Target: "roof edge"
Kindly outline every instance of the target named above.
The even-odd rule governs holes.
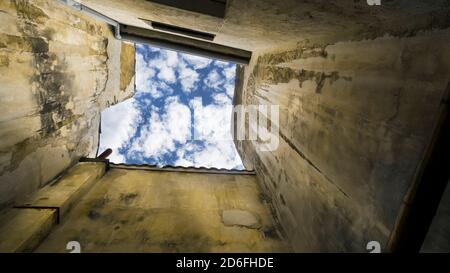
[[[119,163],[121,164],[114,163],[110,163],[110,168],[121,169],[135,170],[156,171],[180,172],[197,173],[219,174],[242,175],[255,175],[255,171],[251,170],[244,170],[230,169],[218,168],[196,167],[190,167],[176,166],[168,165],[160,167],[156,165],[142,164],[127,164]]]

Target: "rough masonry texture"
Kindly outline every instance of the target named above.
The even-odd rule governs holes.
[[[259,152],[257,142],[244,141],[236,143],[246,165],[256,170],[260,181],[271,200],[282,226],[298,251],[363,251],[368,240],[376,240],[386,246],[403,198],[408,188],[433,128],[435,114],[449,79],[450,67],[450,32],[439,30],[411,37],[383,37],[372,40],[345,42],[324,46],[301,44],[289,50],[281,50],[259,55],[250,66],[239,71],[245,79],[242,91],[235,94],[242,104],[272,104],[280,106],[280,146],[275,152]]]
[[[450,33],[449,29],[422,31],[411,29],[412,33],[394,36],[386,34],[381,37],[370,39],[355,36],[356,41],[344,41],[330,43],[303,41],[292,47],[268,50],[255,56],[255,52],[250,66],[238,68],[241,85],[237,87],[236,104],[280,105],[280,146],[275,152],[259,152],[258,142],[236,141],[237,147],[247,167],[257,170],[259,180],[271,200],[275,212],[295,250],[320,252],[329,251],[364,251],[367,242],[374,240],[379,241],[385,250],[404,196],[412,180],[435,123],[436,113],[449,80],[450,66]]]
[[[92,190],[81,199],[67,216],[37,248],[35,252],[66,252],[66,242],[74,240],[80,242],[83,252],[284,252],[292,249],[282,241],[264,200],[259,197],[261,193],[254,175],[228,174],[201,172],[190,172],[187,168],[177,171],[149,170],[144,167],[138,169],[122,168],[112,167],[94,186]],[[223,213],[231,212],[238,213],[240,225],[228,225],[223,220]],[[248,222],[245,217],[258,217],[258,224]]]
[[[248,105],[280,105],[279,148],[270,152],[262,152],[258,141],[234,141],[247,169],[255,169],[256,177],[233,180],[232,176],[197,174],[171,174],[115,168],[106,173],[67,217],[36,250],[41,251],[64,251],[61,242],[80,240],[88,251],[233,251],[365,252],[368,241],[378,241],[385,252],[405,197],[429,142],[443,94],[450,82],[450,5],[448,0],[385,0],[381,6],[369,6],[365,0],[308,1],[286,0],[268,0],[228,1],[225,18],[219,18],[140,0],[86,0],[82,3],[122,24],[151,29],[148,20],[214,34],[212,43],[252,51],[250,65],[238,66],[234,103]],[[13,202],[16,197],[36,190],[69,166],[82,155],[94,155],[97,142],[99,110],[133,95],[134,48],[112,38],[111,30],[50,1],[1,1],[0,12],[0,85],[0,139],[0,207]],[[448,187],[422,250],[430,252],[448,249]],[[39,218],[45,228],[53,221],[54,214],[33,212],[29,216]],[[285,248],[283,239],[292,245]],[[273,216],[264,209],[268,205]]]
[[[121,41],[114,39],[108,26],[83,16],[55,1],[7,1],[0,3],[0,90],[0,158],[0,208],[13,204],[17,197],[31,193],[48,182],[73,164],[82,156],[94,156],[97,149],[100,111],[104,108],[134,95],[134,45],[122,45]]]

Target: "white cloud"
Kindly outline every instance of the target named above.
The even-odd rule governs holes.
[[[178,67],[178,72],[179,80],[184,92],[191,92],[196,85],[196,83],[199,79],[199,75],[196,71],[192,69],[187,67],[184,63],[181,63]]]
[[[152,109],[151,116],[149,123],[142,128],[140,137],[132,144],[131,152],[142,152],[145,157],[152,157],[160,159],[164,154],[175,151],[176,143],[184,144],[191,136],[191,130],[190,109],[185,105],[179,102],[178,97],[170,97],[166,99],[166,103],[164,107],[164,114],[160,115],[155,109]]]
[[[224,93],[217,93],[213,95],[213,99],[216,104],[226,104],[231,105],[231,98],[227,95]]]
[[[232,107],[228,97],[228,104],[226,101],[227,96],[223,94],[217,94],[225,101],[218,105],[212,104],[203,107],[201,98],[196,98],[191,101],[191,106],[194,112],[194,139],[202,141],[199,143],[186,145],[177,151],[178,159],[175,164],[182,166],[211,167],[234,169],[242,169],[243,167],[239,156],[236,150],[232,139],[230,130],[231,126],[231,111]]]
[[[159,79],[163,80],[168,83],[173,83],[176,81],[175,72],[173,68],[168,66],[165,66],[161,67],[159,72],[157,76]]]
[[[175,67],[179,62],[178,53],[175,51],[170,50],[166,50],[160,55],[164,56],[165,61],[166,61],[168,66],[173,67]]]
[[[154,52],[158,52],[162,49],[156,47],[152,47],[144,44],[140,44],[136,43],[136,45],[135,43],[136,49],[146,51]]]
[[[230,64],[226,62],[218,60],[215,60],[214,63],[214,65],[220,67],[224,68],[229,66]]]
[[[131,139],[136,131],[137,125],[140,120],[139,111],[135,105],[135,99],[132,98],[125,101],[105,109],[102,113],[100,143],[99,151],[100,153],[110,147],[113,151],[112,155],[109,157],[112,162],[121,163],[125,161],[124,155],[120,154],[119,149]]]
[[[202,66],[204,61],[202,59],[198,60],[189,55],[166,50],[160,50],[158,56],[158,57],[154,59],[149,62],[149,67],[157,72],[157,78],[163,81],[168,84],[172,84],[179,80],[182,87],[183,91],[187,93],[192,91],[195,87],[199,79],[198,73],[187,65],[189,60],[194,63],[193,67],[196,69]]]
[[[235,90],[235,85],[230,83],[228,83],[224,85],[225,90],[227,95],[231,98],[233,98]]]
[[[151,79],[155,74],[155,70],[149,67],[142,54],[137,53],[136,56],[136,88],[138,92],[147,92],[151,87]]]
[[[194,69],[200,69],[204,68],[209,65],[212,61],[211,59],[206,58],[189,54],[182,54],[184,60],[190,65],[194,67]]]
[[[213,141],[231,140],[230,125],[231,127],[231,118],[232,104],[210,104],[203,107],[201,98],[196,98],[191,101],[191,107],[193,108],[194,124],[194,137],[196,140]]]
[[[232,81],[230,80],[234,81],[236,69],[237,68],[233,65],[234,66],[227,67],[222,70],[224,71],[222,71],[225,76],[227,80]]]
[[[206,86],[213,89],[218,89],[220,85],[224,84],[224,80],[220,75],[217,70],[218,69],[213,69],[207,76],[203,81]]]
[[[192,100],[190,105],[194,110],[194,122],[191,127],[191,112],[188,106],[181,103],[177,97],[168,97],[162,110],[154,106],[150,106],[151,116],[149,123],[141,128],[141,134],[132,144],[128,155],[137,158],[144,157],[157,159],[162,166],[167,163],[162,161],[164,155],[171,153],[176,153],[177,159],[173,164],[181,166],[210,167],[233,169],[242,169],[243,167],[232,140],[230,132],[231,112],[231,105],[227,96],[223,94],[216,94],[217,100],[223,100],[221,104],[211,104],[203,107],[201,98],[196,98]],[[191,139],[191,128],[193,128],[195,133],[195,137]],[[177,147],[176,144],[181,144],[181,147]],[[161,110],[162,114],[157,113]]]
[[[231,114],[231,101],[234,91],[235,65],[219,61],[215,61],[205,58],[146,46],[138,45],[136,56],[136,84],[137,92],[151,94],[151,99],[146,96],[138,96],[105,110],[102,116],[102,137],[100,150],[108,148],[114,149],[110,160],[117,163],[125,162],[125,155],[117,152],[119,148],[127,148],[127,157],[143,161],[149,158],[162,164],[173,164],[183,166],[230,168],[243,168],[241,161],[232,141],[230,132]],[[180,96],[192,94],[201,83],[211,89],[213,104],[203,106],[200,98],[193,98],[188,106],[182,103],[179,97],[173,95],[176,90],[171,85],[178,82],[184,94]],[[139,100],[139,105],[148,105],[148,110],[141,112],[137,107],[135,100]],[[147,63],[141,51],[151,52],[151,57]],[[148,123],[141,125],[140,115],[148,116]],[[156,98],[163,98],[164,105],[154,104]],[[207,69],[198,72],[209,65],[214,65],[213,70]],[[136,138],[132,139],[140,125],[140,131]],[[194,123],[191,124],[191,108],[193,112]],[[195,140],[190,134],[194,132]]]
[[[151,81],[151,83],[149,85],[148,93],[150,93],[153,98],[160,98],[164,96],[171,95],[174,91],[172,87],[164,82],[165,81],[158,81],[154,80],[156,81]]]
[[[159,50],[157,56],[159,57],[153,59],[149,61],[149,67],[157,71],[157,78],[166,82],[167,83],[175,83],[176,79],[175,69],[179,62],[178,54],[174,51],[164,50]]]
[[[204,148],[191,154],[186,155],[180,158],[176,161],[176,165],[188,167],[188,166],[205,167],[212,167],[230,169],[243,169],[242,163],[240,158],[233,146],[234,145],[232,141],[218,141],[216,142],[207,142]]]
[[[236,67],[237,66],[233,65],[226,68],[224,68],[222,72],[226,78],[226,81],[224,85],[223,84],[226,94],[231,98],[233,98],[235,89],[235,83]]]
[[[234,66],[227,67],[223,69],[221,73],[219,73],[217,69],[213,69],[206,77],[204,80],[204,83],[206,86],[215,90],[220,90],[220,91],[224,89],[227,95],[231,98],[232,98],[234,94],[235,78],[235,66],[233,65]]]

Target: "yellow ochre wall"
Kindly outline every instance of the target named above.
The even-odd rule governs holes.
[[[192,173],[188,171],[159,171],[122,169],[113,167],[97,182],[90,192],[81,199],[73,209],[51,233],[47,239],[37,248],[36,252],[66,252],[66,244],[70,241],[80,242],[82,252],[251,252],[289,251],[288,247],[283,243],[262,197],[254,175],[207,173]]]

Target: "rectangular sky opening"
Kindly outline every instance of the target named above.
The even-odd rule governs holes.
[[[232,169],[244,169],[231,137],[231,122],[232,100],[234,95],[236,66],[235,64],[154,47],[142,44],[136,44],[136,92],[134,97],[104,110],[102,114],[99,152],[111,147],[113,152],[109,158],[113,163],[138,164],[146,164],[162,166],[209,167]]]

